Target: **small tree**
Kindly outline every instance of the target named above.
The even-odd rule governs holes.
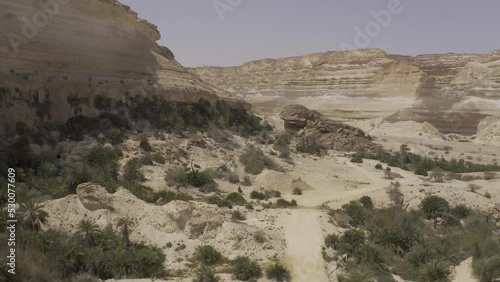
[[[425,214],[426,218],[434,220],[434,227],[436,227],[438,218],[443,217],[449,210],[449,204],[447,200],[439,196],[433,195],[424,198],[420,204],[420,210]]]
[[[43,205],[31,201],[20,205],[19,213],[20,215],[20,219],[22,226],[30,230],[35,231],[41,230],[42,226],[45,226],[48,222],[48,213],[43,209]]]
[[[129,238],[131,230],[135,227],[135,221],[131,218],[127,217],[123,217],[118,220],[118,226],[122,228],[123,242],[125,248],[128,248],[130,245],[130,238]]]
[[[79,237],[85,241],[88,246],[94,246],[98,238],[101,233],[101,231],[95,221],[91,220],[82,219],[79,223],[77,233]]]

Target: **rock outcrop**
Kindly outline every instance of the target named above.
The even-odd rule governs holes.
[[[320,114],[301,105],[294,104],[285,107],[280,114],[285,124],[285,128],[292,132],[296,133],[300,136],[307,142],[314,140],[319,142],[323,147],[337,151],[352,152],[367,151],[372,152],[380,148],[371,140],[373,139],[362,130],[324,117]]]
[[[132,103],[132,97],[148,97],[154,94],[168,101],[183,103],[197,103],[203,99],[214,105],[220,100],[225,108],[241,108],[249,109],[249,104],[245,103],[226,92],[215,88],[190,73],[176,61],[173,54],[168,48],[160,46],[155,42],[160,39],[160,34],[155,26],[141,19],[128,7],[115,0],[94,0],[84,1],[50,0],[45,1],[33,0],[5,1],[1,0],[0,8],[0,137],[13,134],[17,125],[21,123],[29,127],[41,127],[47,124],[64,124],[69,118],[79,115],[94,117],[103,112],[119,111],[118,115],[127,116],[126,108]],[[103,109],[98,106],[104,101],[109,108]]]
[[[500,116],[491,116],[482,120],[478,125],[478,130],[476,138],[477,141],[490,144],[500,145]]]
[[[218,87],[234,93],[242,93],[247,101],[252,103],[255,112],[265,115],[277,114],[276,110],[290,104],[302,104],[310,108],[314,108],[329,117],[346,120],[384,118],[393,121],[405,121],[428,122],[444,133],[452,132],[456,133],[475,134],[480,120],[487,116],[496,114],[500,108],[500,51],[495,51],[485,55],[465,54],[450,54],[410,56],[389,55],[377,48],[351,51],[318,53],[309,55],[277,59],[267,59],[249,62],[237,67],[216,67],[204,66],[193,69],[202,79]]]
[[[75,233],[81,220],[85,219],[95,221],[100,229],[109,228],[119,233],[120,228],[118,224],[119,218],[128,217],[135,223],[131,235],[131,240],[135,242],[144,242],[155,245],[165,253],[166,257],[165,264],[171,269],[185,269],[185,258],[191,256],[197,246],[205,244],[212,245],[226,256],[248,255],[258,259],[270,259],[277,253],[281,253],[285,247],[280,231],[269,230],[239,222],[231,222],[231,210],[218,208],[217,206],[195,201],[191,202],[173,201],[161,206],[147,203],[137,198],[126,189],[120,188],[113,194],[108,193],[103,187],[95,184],[80,184],[77,190],[77,194],[69,195],[60,199],[50,200],[43,203],[45,209],[49,215],[46,227],[69,233]],[[262,245],[254,240],[254,235],[257,231],[262,233],[266,238],[266,245],[270,248],[264,249]]]
[[[285,129],[294,131],[292,130],[296,129],[297,131],[305,127],[309,124],[318,122],[323,116],[322,114],[316,111],[309,109],[302,105],[293,104],[287,106],[280,112],[279,116],[284,122]]]
[[[104,187],[91,183],[85,183],[79,185],[76,190],[76,194],[78,195],[78,199],[85,208],[90,211],[103,210],[112,210],[112,198],[111,196]]]

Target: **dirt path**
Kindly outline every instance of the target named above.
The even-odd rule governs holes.
[[[324,261],[321,252],[324,239],[319,219],[320,211],[312,209],[295,209],[290,211],[290,215],[286,214],[284,220],[284,233],[287,244],[287,253],[286,260],[292,272],[293,281],[304,281],[327,282],[329,281],[326,271]]]
[[[472,275],[472,271],[471,266],[472,262],[472,258],[470,258],[460,263],[455,269],[455,277],[453,281],[454,282],[473,282],[478,281]]]

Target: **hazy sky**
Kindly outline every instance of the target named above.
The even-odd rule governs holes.
[[[495,49],[500,49],[500,1],[495,0],[336,0],[119,0],[130,6],[143,18],[158,26],[162,36],[160,44],[169,47],[174,53],[178,61],[185,66],[214,65],[224,66],[237,65],[252,60],[284,57],[333,50],[342,50],[341,46],[379,48],[393,54],[412,54],[458,52],[487,53]]]

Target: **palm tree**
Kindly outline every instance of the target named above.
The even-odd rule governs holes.
[[[129,236],[131,231],[135,225],[135,221],[131,218],[127,217],[123,217],[118,220],[118,226],[122,228],[123,240],[125,248],[128,248],[130,244],[130,241]]]
[[[451,274],[451,270],[449,264],[444,261],[437,259],[432,259],[424,265],[421,271],[421,277],[422,281],[429,282],[448,282]]]
[[[88,245],[89,246],[93,246],[96,242],[97,239],[101,233],[101,231],[95,221],[91,220],[82,219],[79,223],[77,233]]]
[[[32,201],[27,203],[21,204],[19,212],[22,225],[30,230],[35,231],[41,230],[41,228],[47,224],[49,215],[43,208],[45,206],[39,204]]]

